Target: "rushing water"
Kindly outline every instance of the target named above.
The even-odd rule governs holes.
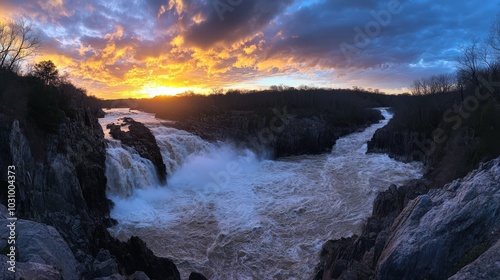
[[[107,123],[117,122],[120,117],[129,116],[147,125],[155,136],[167,167],[169,185],[159,186],[152,163],[139,157],[133,149],[122,147],[119,141],[111,140],[107,150],[108,196],[116,203],[111,215],[120,223],[109,231],[123,241],[134,235],[140,236],[157,255],[170,258],[176,263],[183,279],[187,279],[191,271],[200,272],[211,279],[311,279],[321,246],[329,239],[346,236],[359,232],[363,221],[371,213],[373,201],[378,191],[385,190],[391,183],[400,184],[421,176],[423,167],[417,163],[403,163],[390,159],[386,154],[366,154],[367,143],[376,130],[386,125],[392,116],[384,109],[380,109],[386,119],[362,131],[339,139],[330,154],[297,156],[273,160],[261,160],[251,151],[239,150],[228,144],[211,144],[187,132],[163,126],[153,115],[126,109],[110,109],[101,123],[104,129]]]

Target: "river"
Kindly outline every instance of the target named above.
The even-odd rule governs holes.
[[[106,160],[108,184],[107,195],[115,204],[110,215],[120,223],[109,231],[121,240],[126,240],[133,235],[141,237],[156,255],[172,259],[178,267],[183,279],[187,279],[191,271],[200,272],[210,279],[312,279],[322,245],[329,239],[344,237],[360,232],[363,221],[371,214],[373,200],[378,192],[393,184],[399,185],[422,176],[424,167],[419,163],[404,163],[396,161],[383,154],[366,154],[367,144],[377,129],[384,127],[393,116],[385,109],[380,109],[385,119],[361,132],[348,135],[338,140],[331,153],[288,157],[275,160],[264,159],[248,150],[240,150],[228,143],[210,143],[190,133],[165,126],[151,114],[127,109],[109,109],[105,118],[99,120],[105,132],[105,125],[124,117],[131,117],[149,127],[156,138],[169,174],[166,185],[159,185],[152,163],[140,157],[134,150],[124,147],[106,133],[109,141]]]

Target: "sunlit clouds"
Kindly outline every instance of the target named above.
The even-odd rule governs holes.
[[[43,50],[36,61],[52,59],[62,72],[68,72],[72,81],[92,94],[105,98],[134,97],[147,97],[163,94],[176,94],[188,90],[207,92],[214,88],[238,88],[253,89],[268,87],[271,80],[274,84],[338,87],[357,86],[375,88],[390,92],[401,92],[415,79],[434,74],[452,72],[459,46],[474,37],[485,37],[499,6],[491,1],[479,4],[468,1],[441,1],[437,3],[430,1],[401,1],[401,12],[393,15],[387,25],[382,26],[379,33],[369,38],[362,50],[348,58],[339,45],[354,42],[357,27],[362,30],[370,21],[374,21],[373,13],[381,12],[393,1],[335,1],[263,0],[221,1],[230,5],[221,10],[210,0],[172,0],[126,1],[94,0],[90,1],[70,0],[3,0],[0,5],[0,17],[7,19],[26,18],[42,31]]]

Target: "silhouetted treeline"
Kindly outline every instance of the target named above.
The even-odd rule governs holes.
[[[223,112],[238,111],[250,111],[254,113],[268,114],[273,109],[287,108],[288,113],[301,117],[318,116],[324,116],[337,125],[353,123],[361,123],[379,113],[366,109],[376,107],[385,106],[392,97],[382,94],[377,94],[364,91],[352,90],[310,89],[305,90],[291,89],[284,90],[270,90],[246,92],[230,91],[225,94],[199,95],[164,96],[139,100],[103,101],[104,107],[117,107],[131,105],[143,110],[154,113],[158,118],[173,120],[180,120],[191,117],[210,114],[219,114]]]

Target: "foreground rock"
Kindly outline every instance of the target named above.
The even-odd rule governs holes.
[[[20,262],[16,263],[15,274],[8,270],[10,265],[8,263],[9,259],[5,256],[0,254],[0,279],[5,280],[29,279],[46,280],[62,280],[64,279],[59,271],[53,266],[37,263],[30,262],[26,263],[22,263]]]
[[[110,131],[110,135],[114,138],[121,141],[123,144],[133,148],[138,152],[141,157],[148,159],[155,165],[160,182],[165,182],[166,176],[166,167],[163,160],[160,149],[153,134],[151,132],[145,125],[128,117],[123,119],[123,125],[108,124],[107,127]],[[128,131],[122,131],[121,126],[128,126]]]
[[[428,195],[423,195],[412,201],[397,218],[392,227],[377,267],[377,276],[384,279],[409,279],[417,275],[435,279],[443,279],[451,276],[469,252],[484,243],[490,244],[498,238],[498,231],[500,227],[500,159],[482,165],[482,166],[461,180],[455,181],[441,189],[431,190]]]
[[[464,178],[447,185],[442,189],[432,189],[427,194],[417,195],[426,192],[425,184],[418,183],[412,187],[405,187],[397,189],[393,186],[389,190],[378,195],[374,205],[373,215],[368,221],[361,236],[327,242],[323,248],[315,279],[446,279],[456,274],[455,279],[463,279],[467,275],[484,275],[476,279],[499,279],[494,277],[498,272],[498,260],[495,251],[491,251],[499,238],[500,226],[500,158],[484,164]]]
[[[149,278],[154,279],[175,280],[180,279],[180,275],[174,263],[168,259],[164,258],[156,257],[153,253],[140,238],[133,236],[126,242],[122,242],[112,237],[107,230],[101,228],[96,231],[95,235],[100,237],[96,240],[99,247],[107,248],[109,251],[116,259],[120,265],[122,274],[131,275],[138,271],[143,271]]]
[[[35,272],[53,276],[58,275],[65,279],[81,279],[77,268],[78,264],[69,247],[55,228],[37,222],[22,220],[16,221],[16,243],[15,243],[17,262],[17,277],[22,275],[27,279],[34,279],[30,275],[36,275]],[[3,219],[0,222],[0,248],[7,248],[11,246],[7,243],[10,229],[6,226],[11,222]]]

